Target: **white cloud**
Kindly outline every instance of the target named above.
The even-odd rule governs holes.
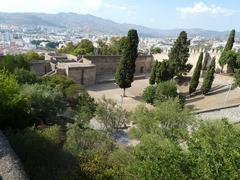
[[[124,11],[127,15],[131,16],[132,15],[136,15],[136,12],[131,10],[128,8],[124,6],[118,6],[114,4],[106,3],[103,5],[107,8],[113,9],[121,11]]]
[[[178,12],[179,10],[183,19],[184,18],[190,15],[206,14],[211,15],[219,15],[228,16],[232,14],[232,10],[228,9],[215,5],[208,5],[202,2],[197,2],[199,3],[195,3],[192,7],[187,7],[177,8]]]
[[[90,12],[98,10],[101,6],[102,4],[102,0],[9,0],[5,1],[5,0],[1,2],[1,7],[0,11],[3,12],[44,12],[49,13],[66,12],[70,12],[83,13]]]
[[[108,8],[120,10],[124,11],[127,10],[127,7],[123,6],[118,6],[113,4],[107,3],[105,3],[104,6]]]

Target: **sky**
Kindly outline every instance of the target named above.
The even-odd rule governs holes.
[[[203,0],[199,1],[191,0],[6,0],[2,0],[0,7],[0,12],[41,12],[48,13],[71,12],[82,14],[90,14],[115,21],[121,23],[129,23],[141,25],[153,28],[162,29],[185,28],[199,28],[211,30],[218,30],[220,31],[234,29],[240,30],[240,0]]]

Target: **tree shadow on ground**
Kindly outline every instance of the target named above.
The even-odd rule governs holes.
[[[226,89],[223,89],[215,91],[211,91],[205,96],[213,96],[214,95],[223,93],[229,91],[229,88],[224,88]]]
[[[189,103],[191,103],[196,102],[201,100],[205,98],[202,96],[201,97],[197,97],[189,99],[186,100],[187,105]]]
[[[89,91],[93,91],[97,92],[102,91],[115,89],[119,89],[118,85],[114,83],[110,82],[111,83],[103,83],[90,86],[89,85],[86,89]]]

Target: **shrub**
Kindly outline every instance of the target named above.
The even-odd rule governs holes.
[[[15,129],[19,129],[24,128],[30,125],[31,125],[31,118],[29,114],[29,110],[27,105],[25,99],[20,96],[19,93],[20,88],[18,83],[14,76],[4,71],[0,71],[0,129],[11,128]]]
[[[33,72],[23,69],[16,69],[14,72],[14,74],[19,84],[33,84],[38,82],[38,78],[36,74]]]
[[[235,84],[238,86],[240,86],[240,69],[236,69],[238,70],[235,70],[235,75],[234,73],[235,80]]]
[[[156,93],[155,98],[156,96],[155,100],[158,101],[162,102],[168,100],[166,99],[174,98],[178,96],[176,85],[177,84],[173,81],[168,81],[160,83],[159,83],[156,89]]]
[[[144,90],[143,94],[143,98],[146,103],[148,103],[153,104],[155,99],[156,87],[154,86],[149,86]]]

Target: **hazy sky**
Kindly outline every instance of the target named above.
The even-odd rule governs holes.
[[[44,12],[48,13],[69,12],[73,12],[82,14],[86,14],[86,13],[113,20],[122,23],[132,23],[146,26],[154,28],[168,29],[173,28],[200,28],[216,30],[228,30],[234,28],[240,31],[240,0],[204,0],[200,1],[190,0],[2,0],[0,7],[0,12]]]

